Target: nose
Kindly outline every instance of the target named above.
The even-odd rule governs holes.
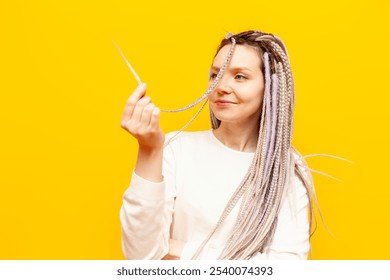
[[[232,89],[230,85],[229,86],[228,78],[224,76],[222,76],[222,77],[217,85],[215,90],[218,94],[223,95],[227,94],[231,94],[233,90]]]

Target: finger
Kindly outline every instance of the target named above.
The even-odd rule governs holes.
[[[150,121],[150,125],[152,128],[156,128],[159,127],[160,115],[160,109],[158,107],[154,107],[153,111],[152,112]]]
[[[131,117],[131,121],[135,123],[140,123],[141,121],[142,113],[144,109],[147,105],[151,103],[151,98],[148,96],[144,96],[138,101],[133,111],[133,113]]]
[[[137,103],[144,95],[145,97],[146,88],[146,84],[143,83],[136,88],[132,94],[128,99],[125,107],[124,114],[123,114],[125,118],[130,118]]]
[[[144,84],[141,84],[136,88],[132,94],[128,99],[123,113],[122,115],[121,126],[123,127],[132,116],[134,109],[138,101],[145,95],[146,89],[146,84],[142,83]]]
[[[141,121],[140,121],[143,127],[148,128],[152,117],[152,113],[155,107],[156,106],[152,103],[148,103],[144,108],[142,112]]]

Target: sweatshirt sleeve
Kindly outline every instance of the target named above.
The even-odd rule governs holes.
[[[169,239],[175,198],[174,165],[173,156],[168,146],[164,151],[163,174],[163,182],[155,183],[147,180],[139,176],[133,171],[132,177],[129,188],[125,192],[123,196],[123,203],[120,212],[120,218],[122,230],[122,249],[126,259],[141,260],[147,259],[152,260],[159,260],[167,254],[169,249]]]
[[[283,202],[278,218],[277,225],[273,239],[266,253],[259,253],[251,258],[255,260],[266,259],[307,259],[308,253],[310,249],[310,244],[309,239],[310,235],[309,231],[308,210],[308,205],[309,201],[307,196],[307,192],[301,180],[295,175],[293,186],[289,191]]]

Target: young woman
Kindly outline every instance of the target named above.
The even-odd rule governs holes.
[[[174,134],[164,135],[159,125],[159,110],[146,95],[146,85],[141,83],[128,99],[122,118],[121,126],[137,139],[139,144],[138,158],[129,188],[125,192],[121,209],[122,243],[125,257],[129,259],[305,259],[310,249],[310,224],[308,217],[308,208],[310,204],[312,181],[304,161],[291,145],[294,101],[294,88],[291,70],[285,46],[277,36],[257,31],[247,31],[236,35],[230,34],[221,42],[211,66],[209,99],[212,129],[198,132],[182,132],[168,142]]]

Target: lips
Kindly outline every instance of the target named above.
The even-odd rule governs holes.
[[[236,104],[235,102],[228,100],[223,99],[219,99],[215,101],[215,104],[220,105]]]

